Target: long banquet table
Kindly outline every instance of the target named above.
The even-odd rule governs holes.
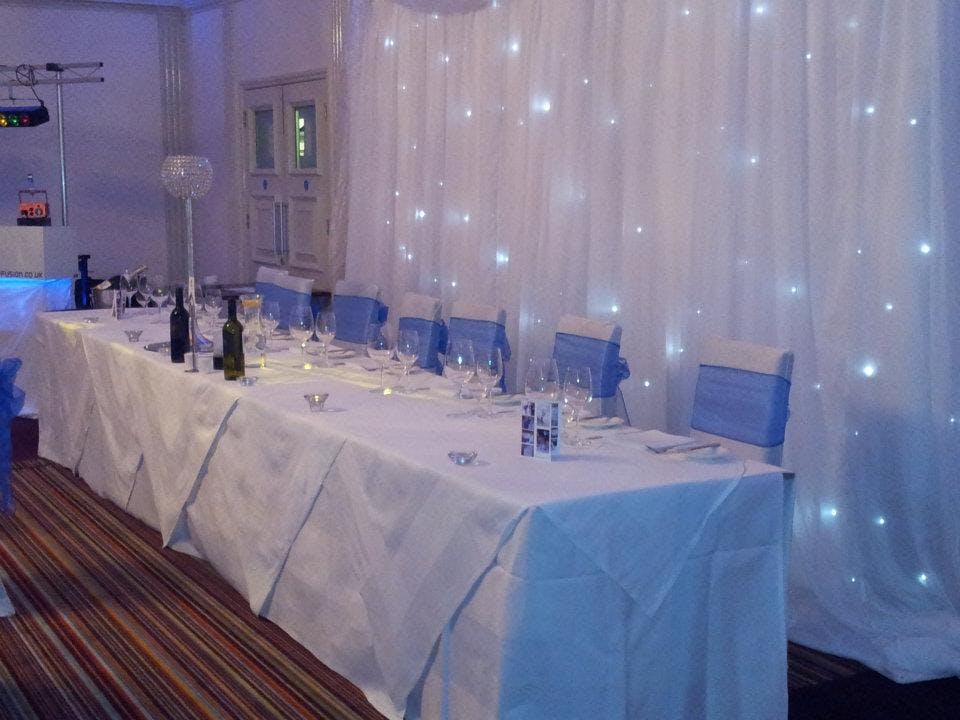
[[[723,456],[703,459],[659,456],[640,447],[631,431],[608,430],[601,441],[551,462],[520,457],[517,411],[488,419],[446,417],[455,408],[448,380],[420,373],[407,378],[419,391],[408,395],[376,396],[377,375],[353,360],[331,369],[304,371],[294,350],[268,354],[267,367],[247,372],[260,378],[252,388],[226,382],[219,373],[190,374],[142,345],[165,337],[166,328],[140,316],[118,321],[90,311],[41,314],[36,339],[41,346],[40,454],[77,471],[95,491],[160,530],[166,545],[205,558],[247,599],[254,611],[278,624],[319,658],[358,685],[386,716],[400,718],[785,718],[787,711],[784,566],[791,493],[780,469]],[[449,448],[478,448],[480,464],[461,468],[448,461]],[[302,395],[319,390],[330,392],[329,412],[309,413]],[[127,343],[122,328],[145,327],[140,343]]]

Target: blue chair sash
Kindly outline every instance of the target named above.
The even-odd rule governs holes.
[[[0,361],[0,513],[7,513],[13,510],[13,502],[10,481],[12,454],[12,442],[10,434],[10,426],[13,418],[17,416],[22,408],[25,400],[25,393],[13,383],[23,362],[17,358],[8,358]]]
[[[599,398],[614,397],[620,383],[631,375],[627,361],[619,356],[620,348],[619,344],[600,339],[559,332],[555,336],[555,342],[553,356],[557,362],[561,383],[567,367],[590,367],[593,380],[594,397]]]
[[[379,325],[386,321],[388,310],[387,306],[372,298],[349,295],[334,295],[332,305],[336,318],[337,326],[336,339],[346,342],[366,344],[368,328],[372,324]]]
[[[718,366],[701,365],[695,395],[691,428],[759,447],[775,447],[783,444],[788,414],[790,382],[780,376]]]
[[[267,282],[255,282],[256,292],[262,296],[264,301],[277,301],[280,308],[279,329],[286,330],[289,326],[289,316],[292,309],[298,305],[311,306],[311,294],[299,292]]]
[[[401,317],[398,324],[398,331],[413,330],[419,334],[420,350],[417,365],[422,368],[430,370],[438,374],[442,373],[442,364],[438,356],[441,350],[446,345],[446,326],[441,322],[434,322],[423,318]]]

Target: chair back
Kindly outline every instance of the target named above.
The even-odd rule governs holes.
[[[630,376],[629,364],[619,356],[622,330],[618,324],[574,316],[561,316],[556,333],[553,353],[562,381],[567,367],[589,367],[592,375],[594,397],[601,399],[615,397],[621,381]]]
[[[716,439],[739,455],[780,466],[789,410],[788,404],[794,358],[792,351],[746,342],[711,338],[703,351],[695,394],[691,426],[697,439]]]
[[[452,304],[447,326],[447,349],[454,340],[465,339],[471,340],[476,352],[489,352],[494,348],[499,348],[505,366],[510,357],[510,348],[505,331],[506,314],[505,310],[486,305],[457,301]],[[504,375],[500,383],[501,388],[505,386],[506,370],[504,368]]]
[[[264,301],[276,301],[280,307],[279,329],[287,329],[290,312],[297,305],[311,306],[313,279],[293,276],[282,270],[260,266],[258,270],[255,284],[256,292],[261,295]]]
[[[338,280],[335,286],[332,307],[336,317],[336,339],[342,342],[358,344],[366,344],[367,334],[371,324],[380,325],[386,321],[388,308],[380,302],[380,292],[378,286],[354,281]]]
[[[0,361],[0,514],[5,514],[11,512],[13,508],[13,503],[10,480],[12,456],[11,423],[23,407],[26,393],[15,385],[15,378],[22,364],[20,358],[5,358]]]
[[[420,347],[417,365],[422,368],[427,369],[439,374],[443,369],[438,355],[446,345],[446,327],[441,318],[441,301],[432,297],[408,292],[403,295],[400,306],[400,315],[398,323],[398,331],[415,330],[418,334]]]

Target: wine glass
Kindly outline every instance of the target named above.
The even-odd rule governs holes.
[[[292,337],[296,340],[300,347],[303,364],[303,369],[309,370],[313,366],[306,360],[305,349],[305,345],[307,341],[313,333],[314,329],[314,320],[311,307],[304,305],[297,305],[291,309],[289,320],[289,331]]]
[[[576,429],[574,445],[580,447],[590,444],[582,439],[581,419],[584,410],[593,397],[591,368],[585,367],[571,367],[566,370],[563,385],[563,401],[573,409],[573,416]]]
[[[492,401],[493,388],[499,383],[503,376],[503,367],[502,354],[499,347],[493,347],[476,352],[477,366],[476,374],[482,387],[482,394],[478,401],[487,398],[487,412],[477,411],[481,417],[494,417]]]
[[[151,291],[149,280],[144,274],[139,274],[136,279],[136,289],[135,298],[140,306],[146,309]]]
[[[209,287],[203,290],[203,306],[206,311],[212,314],[218,318],[223,304],[222,292],[218,289]]]
[[[372,390],[373,393],[385,394],[384,377],[384,369],[392,353],[391,346],[381,326],[377,324],[370,324],[367,336],[367,352],[369,357],[377,362],[380,372],[380,382],[379,387]]]
[[[404,329],[399,331],[396,346],[396,356],[401,366],[401,374],[399,383],[394,389],[398,391],[404,391],[403,382],[407,375],[411,366],[416,362],[419,356],[419,349],[420,341],[418,331],[411,329]]]
[[[336,335],[336,317],[333,311],[329,310],[321,313],[318,317],[316,323],[316,332],[321,346],[323,367],[330,367],[328,356],[329,348]]]
[[[162,317],[162,309],[164,304],[169,300],[171,290],[165,279],[162,275],[156,275],[150,281],[150,297],[154,302],[158,309],[158,315],[153,324],[165,324],[166,322]]]
[[[280,306],[278,301],[263,300],[262,304],[260,317],[264,333],[264,350],[275,349],[269,347],[269,342],[280,323]]]
[[[525,379],[525,394],[532,399],[546,399],[555,400],[558,396],[558,382],[559,374],[556,360],[552,358],[531,358],[528,363]]]
[[[456,339],[450,342],[445,359],[445,375],[457,384],[457,396],[460,403],[461,411],[447,416],[453,417],[468,414],[462,411],[463,389],[465,383],[476,370],[474,349],[472,341],[468,339]]]

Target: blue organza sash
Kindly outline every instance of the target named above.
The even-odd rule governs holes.
[[[510,356],[510,349],[504,326],[492,321],[451,317],[449,321],[447,346],[456,339],[471,339],[476,352],[488,352],[493,348],[500,348],[503,361],[506,362]]]
[[[267,282],[256,282],[255,287],[257,293],[261,295],[264,301],[277,301],[280,308],[280,314],[278,328],[284,330],[288,329],[290,312],[296,305],[311,306],[311,295],[307,293],[302,293]]]
[[[0,513],[6,513],[12,511],[13,505],[10,483],[12,448],[10,429],[12,419],[18,415],[23,406],[25,398],[24,392],[13,383],[23,361],[17,358],[9,358],[0,361]]]
[[[436,322],[422,318],[406,317],[400,317],[398,327],[399,331],[413,330],[418,333],[420,348],[417,364],[420,368],[428,369],[438,374],[442,373],[442,365],[438,355],[446,343],[446,326],[441,322]]]
[[[382,324],[386,319],[388,308],[373,298],[349,295],[335,295],[332,304],[337,326],[336,339],[346,342],[357,343],[366,343],[368,329],[371,324]]]
[[[620,382],[631,375],[627,361],[619,356],[620,346],[609,341],[571,334],[558,332],[555,337],[554,354],[562,383],[567,367],[590,367],[593,380],[594,397],[601,398],[611,397],[615,395]]]
[[[776,375],[724,367],[701,365],[695,395],[691,428],[760,447],[774,447],[783,444],[788,415],[789,381]]]

